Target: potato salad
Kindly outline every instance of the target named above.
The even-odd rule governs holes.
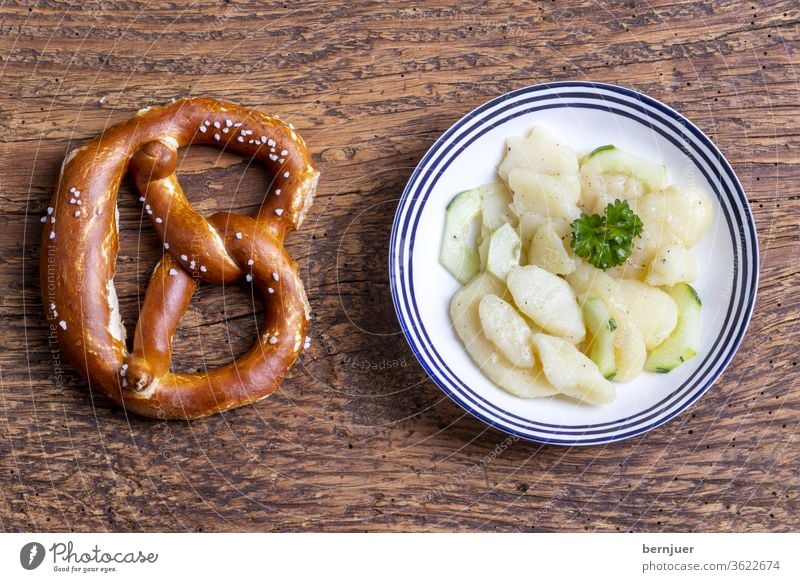
[[[607,404],[616,397],[615,383],[631,381],[644,371],[666,373],[695,356],[699,348],[701,299],[690,284],[699,274],[693,250],[712,220],[712,205],[708,194],[699,188],[670,185],[666,166],[611,145],[603,145],[582,156],[538,126],[526,137],[510,137],[497,172],[498,180],[457,194],[446,208],[440,263],[463,285],[450,302],[451,322],[466,351],[490,381],[517,397],[531,398],[561,395],[593,405]]]

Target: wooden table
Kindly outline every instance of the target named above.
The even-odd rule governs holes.
[[[0,154],[0,529],[7,531],[288,531],[292,530],[675,531],[787,531],[800,527],[800,396],[797,390],[800,228],[797,49],[800,12],[796,2],[681,1],[617,2],[451,3],[446,7],[335,2],[252,3],[199,1],[191,4],[44,2],[0,7],[1,147]],[[387,244],[398,198],[414,166],[434,140],[460,116],[490,98],[521,86],[553,80],[597,80],[629,86],[666,102],[698,124],[722,148],[745,186],[757,220],[763,265],[756,312],[742,348],[721,380],[690,410],[651,433],[612,446],[569,449],[514,441],[493,460],[490,453],[508,437],[467,416],[427,378],[401,335],[388,292]],[[322,173],[318,197],[304,229],[290,236],[289,251],[299,260],[314,313],[312,347],[278,392],[264,402],[196,422],[155,422],[127,416],[89,390],[66,362],[63,386],[54,381],[54,359],[38,294],[40,217],[51,195],[64,154],[142,107],[186,95],[208,95],[240,102],[292,120],[310,145]],[[251,343],[260,312],[243,289],[207,286],[199,291],[176,337],[176,367],[191,371],[228,363]],[[268,178],[236,156],[195,148],[184,159],[180,179],[197,209],[253,210]],[[116,278],[125,320],[134,323],[144,288],[160,250],[128,182],[121,193],[122,249]]]

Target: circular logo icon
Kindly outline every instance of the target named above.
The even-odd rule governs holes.
[[[20,562],[23,568],[27,570],[33,570],[40,566],[45,557],[45,549],[43,545],[37,542],[30,542],[23,546],[20,552]]]

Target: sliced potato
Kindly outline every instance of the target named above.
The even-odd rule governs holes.
[[[643,371],[647,358],[647,351],[644,340],[636,324],[626,319],[614,318],[617,324],[614,340],[616,371],[615,380],[622,382],[633,380]]]
[[[581,191],[579,204],[583,210],[590,213],[594,211],[596,199],[605,192],[604,175],[596,171],[586,168],[581,168],[579,174]]]
[[[622,318],[631,320],[636,324],[641,333],[648,351],[662,343],[672,332],[677,324],[678,310],[676,303],[668,294],[661,290],[636,280],[620,280],[618,284],[622,302],[625,308]]]
[[[684,242],[688,248],[697,243],[711,224],[713,217],[713,209],[712,202],[708,194],[704,190],[694,187],[683,187],[681,191],[686,202],[688,210],[687,216],[689,225]]]
[[[650,261],[652,261],[655,251],[644,244],[640,239],[636,238],[633,243],[631,254],[623,264],[613,268],[606,270],[606,273],[614,279],[633,279],[642,280],[645,278]]]
[[[585,167],[581,169],[580,179],[582,184],[580,204],[581,209],[590,214],[597,213],[603,213],[607,205],[618,199],[628,201],[631,208],[636,212],[637,202],[644,192],[644,188],[640,181],[634,177],[621,174],[600,174]]]
[[[577,205],[581,197],[581,189],[580,176],[577,174],[560,174],[557,176],[562,182],[567,192],[571,195],[570,198]]]
[[[504,224],[508,223],[515,227],[517,226],[517,218],[511,211],[509,207],[513,201],[512,193],[505,184],[499,182],[484,185],[479,188],[481,196],[481,205],[483,225],[491,232],[493,232]]]
[[[528,246],[539,228],[550,220],[547,217],[536,212],[523,212],[519,218],[519,234],[524,246]]]
[[[507,285],[517,307],[536,324],[549,333],[562,337],[573,343],[579,343],[584,339],[586,332],[581,313],[575,294],[569,284],[559,277],[535,265],[529,265],[512,270],[507,277]]]
[[[508,181],[508,175],[514,169],[520,168],[530,170],[534,172],[556,176],[561,175],[575,175],[578,171],[578,159],[574,151],[568,146],[555,140],[546,130],[538,127],[533,129],[527,137],[512,136],[506,140],[507,151],[498,169],[498,173],[504,180]]]
[[[698,272],[697,263],[693,252],[685,248],[681,244],[673,243],[658,249],[655,255],[649,264],[644,281],[649,285],[670,287],[679,283],[689,283],[696,279]]]
[[[531,241],[528,252],[528,263],[539,266],[554,274],[565,275],[575,270],[577,261],[567,249],[565,239],[571,230],[569,223],[564,220],[554,219],[539,227]]]
[[[450,314],[454,329],[464,345],[468,354],[490,381],[514,395],[523,398],[534,398],[554,395],[557,391],[546,379],[542,371],[536,368],[523,368],[514,366],[504,358],[482,332],[479,310],[480,300],[490,293],[503,299],[506,292],[505,286],[499,281],[488,273],[481,273],[455,294],[450,305]]]
[[[533,368],[535,362],[531,348],[531,331],[527,324],[512,305],[492,293],[482,298],[479,304],[479,313],[481,325],[484,333],[489,340],[511,364],[524,368]]]
[[[528,212],[533,212],[549,218],[563,218],[571,221],[578,217],[580,212],[577,206],[577,200],[564,181],[556,177],[519,168],[511,171],[508,176],[508,184],[514,195],[514,206],[518,215]]]
[[[620,278],[633,278],[644,280],[649,266],[659,249],[674,240],[669,228],[659,217],[648,216],[646,222],[643,217],[644,227],[641,237],[634,239],[631,254],[627,260],[619,267],[607,271],[610,275]]]
[[[571,343],[563,339],[545,334],[534,334],[533,340],[547,380],[561,393],[592,404],[605,404],[614,400],[615,390],[612,384],[605,379],[594,362],[582,353]]]
[[[661,247],[668,241],[678,239],[685,247],[690,248],[697,243],[713,219],[711,200],[705,192],[696,188],[682,188],[671,186],[665,189],[649,193],[641,199],[637,212],[645,225],[645,231],[650,230],[649,235],[655,248]]]
[[[613,174],[609,176],[598,176],[596,190],[590,191],[585,190],[581,192],[580,209],[589,214],[604,214],[607,206],[617,200],[626,200],[635,213],[636,207],[644,189],[641,183],[635,178],[618,174]]]

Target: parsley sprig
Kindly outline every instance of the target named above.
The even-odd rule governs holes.
[[[603,270],[620,265],[630,256],[634,238],[641,236],[643,229],[643,224],[641,220],[633,211],[625,200],[616,200],[605,207],[605,215],[581,213],[580,217],[574,220],[571,225],[573,230],[571,235],[570,246],[577,255],[585,259],[594,266]]]

